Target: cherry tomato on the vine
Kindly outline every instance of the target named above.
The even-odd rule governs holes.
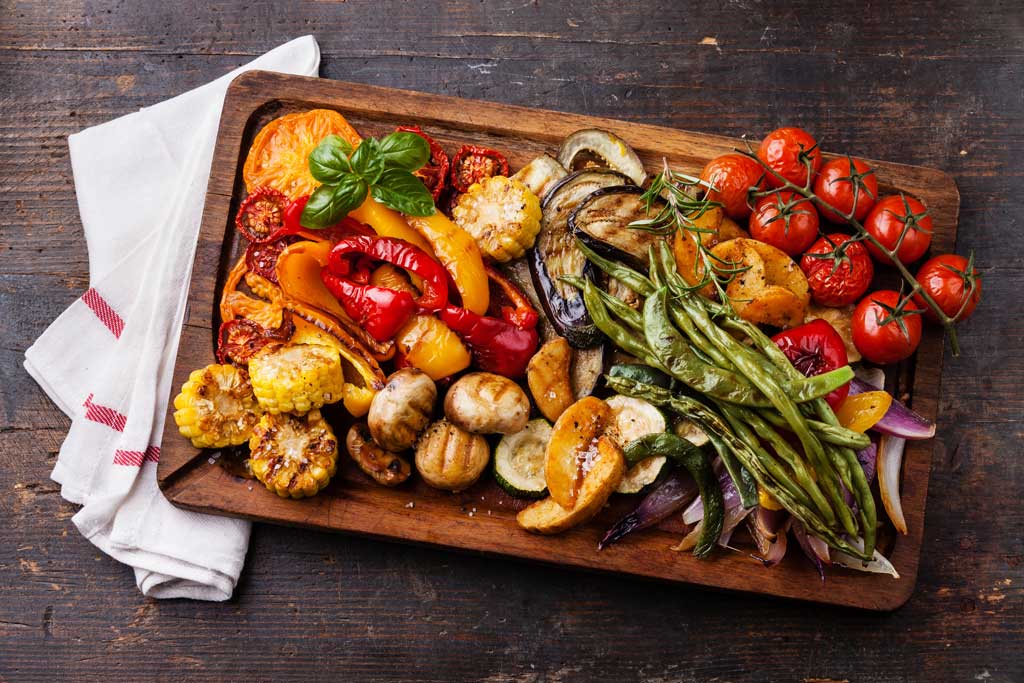
[[[842,214],[849,215],[852,211],[856,220],[861,221],[867,216],[878,198],[878,182],[873,170],[861,160],[846,157],[828,161],[824,164],[815,180],[814,187],[815,194]],[[820,214],[827,220],[836,223],[844,223],[845,219],[838,214],[819,205]]]
[[[799,263],[807,278],[813,299],[816,303],[827,306],[839,307],[854,303],[866,292],[874,275],[874,265],[862,242],[851,241],[850,236],[840,233],[832,233],[818,239],[807,251]]]
[[[783,127],[770,132],[762,141],[758,151],[759,158],[770,168],[790,182],[802,187],[808,184],[808,171],[805,160],[809,159],[811,163],[810,176],[813,177],[818,171],[822,162],[821,152],[815,139],[803,129],[795,127]],[[772,187],[780,187],[784,184],[772,174],[766,173],[767,184]]]
[[[818,235],[819,221],[818,214],[811,201],[790,191],[782,190],[759,199],[749,221],[749,232],[753,238],[773,246],[792,256],[800,254],[813,244]]]
[[[981,296],[981,280],[968,258],[953,254],[942,254],[927,260],[918,271],[916,279],[923,289],[935,302],[948,317],[964,320],[972,314]],[[938,318],[920,297],[915,297],[915,302],[925,309],[925,316],[936,322]]]
[[[896,249],[896,257],[904,264],[909,264],[921,258],[930,247],[933,225],[925,206],[915,198],[901,194],[883,197],[875,205],[864,222],[864,228],[880,243],[891,251]],[[870,253],[880,263],[891,264],[891,260],[870,242],[864,242]]]
[[[702,170],[700,179],[712,185],[716,189],[708,192],[708,198],[712,201],[720,202],[726,215],[735,220],[746,219],[752,211],[748,202],[748,194],[751,189],[760,190],[764,188],[764,170],[754,159],[738,153],[724,154],[712,160]]]
[[[907,302],[899,314],[895,311],[902,297],[898,292],[891,290],[879,290],[864,298],[857,306],[853,313],[851,326],[853,342],[864,358],[878,364],[895,363],[912,355],[920,343],[922,328],[921,314],[912,312],[921,310],[914,301]]]

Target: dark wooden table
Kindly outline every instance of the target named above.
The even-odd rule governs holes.
[[[0,2],[0,492],[0,680],[400,680],[573,681],[577,680],[1024,681],[1024,508],[1019,501],[1024,488],[1024,313],[1019,302],[1024,282],[1024,15],[1018,2],[888,3],[714,1],[694,4],[506,1],[493,3],[269,2],[23,2]],[[147,600],[134,588],[131,571],[102,555],[68,521],[77,508],[62,501],[48,475],[69,423],[20,367],[24,350],[57,314],[88,287],[87,261],[67,155],[66,135],[202,84],[293,36],[315,33],[323,51],[321,76],[656,123],[692,130],[757,137],[782,123],[806,126],[832,150],[943,168],[955,176],[962,195],[960,250],[974,249],[985,272],[984,303],[962,332],[964,356],[947,359],[920,577],[915,597],[894,615],[878,615],[622,580],[392,544],[257,525],[236,598],[225,604]]]

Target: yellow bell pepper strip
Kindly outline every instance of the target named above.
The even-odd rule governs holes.
[[[836,412],[836,416],[842,426],[857,432],[864,433],[884,417],[892,404],[892,396],[884,391],[871,391],[847,396]]]
[[[408,242],[433,255],[434,251],[427,239],[411,227],[402,214],[383,205],[368,195],[364,202],[357,208],[349,213],[350,217],[369,225],[379,236],[396,238]]]
[[[407,223],[429,241],[437,258],[445,267],[453,279],[462,299],[462,307],[478,315],[484,315],[487,311],[489,303],[489,292],[488,279],[481,252],[472,236],[441,213],[437,212],[430,216],[406,216]]]
[[[472,358],[470,352],[460,339],[444,322],[430,314],[416,314],[399,331],[395,338],[400,356],[395,365],[405,364],[420,369],[432,379],[436,381],[452,375],[469,367]]]

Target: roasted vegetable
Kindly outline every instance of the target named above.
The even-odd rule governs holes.
[[[257,404],[248,375],[245,370],[231,365],[220,365],[214,364],[192,372],[174,400],[175,411],[173,416],[181,434],[190,439],[195,448],[220,448],[246,443],[262,412]]]
[[[564,275],[591,277],[593,268],[578,248],[568,226],[569,215],[594,191],[605,187],[620,186],[629,181],[625,176],[611,171],[582,171],[566,177],[550,190],[542,205],[542,225],[529,260],[533,282],[548,319],[557,332],[577,348],[585,348],[596,345],[600,339],[600,334],[592,324],[579,291],[559,280]]]
[[[625,470],[625,462],[620,447],[607,437],[600,437],[590,446],[585,471],[578,494],[569,508],[562,507],[552,496],[539,501],[521,511],[517,516],[517,522],[528,531],[543,534],[553,534],[561,532],[587,521],[599,512],[620,482]]]
[[[475,434],[488,434],[493,433],[510,434],[520,431],[526,426],[529,416],[530,406],[528,397],[516,383],[503,376],[486,372],[478,372],[465,375],[453,384],[445,397],[444,410],[446,418],[458,427]]]
[[[498,176],[508,176],[509,166],[507,159],[499,151],[475,145],[463,145],[455,155],[451,161],[450,182],[451,186],[455,192],[462,193],[468,192],[471,186],[488,178]]]
[[[738,274],[725,288],[737,315],[750,322],[788,328],[801,324],[805,316],[810,297],[806,278],[796,263],[782,251],[756,240],[739,238],[720,243],[712,248],[712,254],[730,267],[743,267],[747,270]]]
[[[482,316],[488,310],[489,296],[488,282],[480,249],[471,235],[438,211],[432,215],[423,217],[407,216],[408,223],[429,242],[436,257],[445,267],[451,276],[462,299],[462,307]]]
[[[619,540],[630,533],[654,526],[685,507],[698,495],[698,486],[688,474],[675,471],[648,493],[635,510],[618,521],[604,536],[598,544],[598,550]]]
[[[625,262],[635,268],[644,268],[647,263],[649,247],[662,237],[650,231],[629,227],[631,222],[649,219],[661,209],[656,205],[651,206],[651,212],[642,196],[644,192],[640,187],[630,185],[608,187],[594,191],[583,201],[569,217],[568,224],[571,233],[595,251],[611,258]]]
[[[544,470],[546,447],[551,435],[551,425],[544,419],[532,420],[520,431],[503,437],[494,452],[494,471],[495,481],[511,495],[524,498],[540,498],[546,493]]]
[[[665,432],[668,427],[664,416],[658,408],[643,400],[625,396],[617,395],[608,398],[606,402],[612,412],[606,432],[612,438],[622,447],[636,440],[649,435]],[[630,464],[617,489],[616,493],[629,494],[636,493],[655,481],[667,462],[666,456],[659,454]]]
[[[553,422],[573,403],[574,399],[570,378],[570,370],[573,352],[567,341],[561,337],[545,343],[532,358],[527,368],[527,382],[535,402],[542,415]]]
[[[599,160],[603,165],[627,176],[637,185],[643,185],[646,175],[642,162],[629,145],[619,137],[607,131],[596,129],[584,129],[575,132],[566,138],[559,149],[558,160],[561,165],[570,171],[575,170],[578,162],[589,163]]]
[[[489,447],[484,437],[470,433],[445,420],[440,420],[429,426],[417,444],[415,454],[415,466],[427,484],[435,488],[453,491],[461,491],[475,483],[486,467],[490,456]]]
[[[331,427],[321,415],[319,410],[313,409],[302,417],[285,413],[264,415],[254,429],[250,442],[250,466],[254,475],[270,490],[282,497],[300,498],[314,495],[324,488],[336,471],[337,459],[337,441]]]
[[[369,431],[376,443],[390,451],[401,451],[412,447],[420,434],[429,422],[437,397],[437,390],[433,380],[421,370],[411,367],[398,370],[389,377],[386,385],[373,399],[367,417]]]
[[[638,382],[664,388],[671,388],[672,384],[672,378],[662,371],[648,365],[627,363],[620,363],[611,367],[608,374],[611,377],[623,377]]]
[[[541,211],[539,201],[534,193],[521,183],[503,176],[495,176],[474,184],[459,199],[452,212],[452,220],[473,237],[483,254],[500,263],[519,258],[532,246],[540,228]]]
[[[539,198],[543,199],[547,192],[561,179],[568,175],[568,171],[555,159],[547,154],[543,154],[530,162],[513,175],[512,179],[517,180],[522,183]]]
[[[539,335],[534,327],[524,329],[504,319],[478,315],[466,309],[450,306],[440,313],[441,321],[457,334],[470,347],[476,366],[482,370],[512,378],[521,377],[526,371],[527,365],[537,349]]]
[[[610,409],[605,402],[594,397],[588,397],[578,401],[564,411],[553,427],[552,435],[547,447],[545,461],[545,478],[551,497],[564,508],[569,509],[574,507],[588,467],[588,463],[594,456],[595,442],[604,431],[610,418]]]
[[[416,315],[398,331],[395,340],[402,357],[407,364],[421,370],[434,380],[439,380],[462,371],[470,365],[472,358],[469,350],[457,335],[443,322],[433,315]]]
[[[349,455],[362,471],[383,486],[396,486],[407,480],[411,472],[411,467],[409,462],[395,453],[386,450],[381,447],[371,438],[367,424],[359,422],[352,425],[349,430],[346,439],[346,448]]]
[[[249,369],[253,390],[263,411],[276,414],[286,412],[301,414],[342,399],[344,381],[340,356],[336,348],[309,344],[292,344],[283,347],[265,350],[250,360]]]

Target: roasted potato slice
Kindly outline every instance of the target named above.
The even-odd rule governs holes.
[[[809,286],[805,275],[797,263],[785,253],[773,246],[759,241],[750,239],[743,242],[753,248],[761,257],[765,266],[765,275],[769,284],[781,286],[789,290],[800,299],[809,302]]]
[[[806,303],[789,290],[779,286],[770,286],[763,289],[753,301],[743,304],[735,304],[735,309],[738,315],[748,321],[783,328],[789,328],[794,327],[802,323],[806,310]]]
[[[517,515],[517,522],[526,530],[541,534],[556,534],[585,522],[597,514],[620,482],[626,469],[622,451],[610,438],[602,436],[597,441],[581,486],[574,505],[568,508],[562,507],[552,496],[532,504]]]
[[[750,238],[749,233],[745,230],[735,221],[727,216],[724,216],[719,226],[716,237],[715,244],[722,242],[738,238]]]
[[[810,299],[807,281],[800,269],[791,258],[779,249],[752,239],[738,238],[718,244],[712,248],[712,253],[719,258],[747,268],[744,272],[737,274],[725,289],[737,314],[750,322],[781,327],[794,327],[803,321]]]
[[[595,397],[587,397],[578,401],[565,410],[554,425],[545,456],[545,478],[551,497],[562,507],[569,509],[574,506],[584,478],[587,460],[593,457],[596,439],[603,433],[611,415],[611,410],[605,402]]]
[[[527,382],[535,402],[542,415],[552,422],[556,422],[561,415],[573,402],[573,392],[570,379],[570,372],[573,351],[566,339],[559,337],[542,346],[529,362],[527,369]]]

